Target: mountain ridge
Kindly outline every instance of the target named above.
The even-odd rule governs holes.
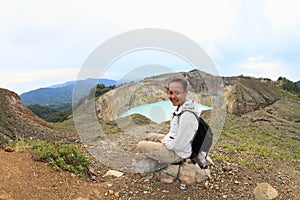
[[[97,100],[97,107],[99,118],[108,121],[114,120],[119,115],[127,109],[144,104],[152,103],[168,99],[166,92],[166,86],[173,78],[184,78],[188,81],[189,85],[188,87],[190,95],[194,96],[199,103],[206,105],[211,106],[213,101],[215,101],[218,95],[214,96],[220,92],[220,94],[224,101],[223,106],[226,106],[225,110],[236,115],[241,115],[245,113],[261,109],[276,102],[280,97],[279,87],[270,80],[246,77],[239,76],[233,77],[219,77],[197,70],[193,70],[188,72],[181,72],[165,74],[160,75],[147,78],[141,81],[124,85],[116,88],[116,89],[105,94]],[[224,84],[224,91],[218,91],[218,87],[215,87],[216,84]],[[119,98],[114,102],[115,97]]]
[[[60,84],[58,84],[43,88],[41,88],[27,92],[21,94],[20,97],[25,104],[26,105],[34,104],[55,105],[63,104],[68,103],[72,103],[72,97],[73,93],[74,83],[80,83],[82,86],[80,97],[83,97],[87,95],[93,87],[95,87],[94,83],[98,81],[99,84],[103,84],[106,86],[110,86],[114,85],[118,82],[117,81],[110,79],[97,79],[89,78],[89,79],[74,81],[70,81]],[[76,101],[78,100],[80,99],[76,99]]]

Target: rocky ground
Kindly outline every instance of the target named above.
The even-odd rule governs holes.
[[[161,182],[161,178],[158,173],[138,174],[126,173],[120,177],[104,176],[111,168],[96,162],[91,165],[89,175],[81,177],[68,172],[61,172],[55,171],[46,163],[34,160],[30,150],[11,153],[0,151],[0,199],[255,199],[254,189],[258,184],[266,182],[272,186],[278,193],[277,199],[300,199],[299,146],[299,113],[287,115],[290,111],[299,109],[298,103],[294,101],[284,102],[275,104],[257,112],[249,113],[241,117],[227,114],[222,134],[211,154],[215,165],[211,170],[211,178],[195,184],[182,186],[179,181],[169,184]],[[126,150],[134,151],[137,138],[125,133],[138,130],[149,132],[158,128],[151,125],[145,125],[138,127],[134,126],[121,133],[111,133],[107,138]],[[167,125],[160,129],[162,133],[167,130]]]

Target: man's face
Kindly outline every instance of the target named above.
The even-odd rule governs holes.
[[[172,102],[173,106],[179,106],[183,105],[186,100],[187,90],[188,89],[184,89],[182,84],[179,82],[171,82],[168,89],[168,97],[171,102]]]

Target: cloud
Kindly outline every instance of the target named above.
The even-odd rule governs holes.
[[[26,69],[20,70],[8,69],[5,73],[1,73],[0,76],[1,83],[0,87],[2,88],[6,88],[18,93],[22,93],[22,92],[42,87],[46,87],[50,85],[65,82],[69,80],[75,80],[79,70],[77,69],[56,69],[52,70],[44,69],[33,71],[27,71]]]
[[[21,71],[21,70],[16,71],[14,70],[8,71],[5,73],[1,73],[0,78],[2,83],[7,84],[18,84],[22,83],[29,82],[41,79],[55,77],[53,78],[62,77],[75,77],[79,70],[77,69],[56,69],[52,70],[47,70],[29,71],[25,70]],[[15,77],[12,80],[11,77]]]
[[[286,73],[285,69],[282,64],[276,61],[264,61],[263,58],[264,60],[263,56],[257,56],[255,57],[251,57],[249,58],[243,63],[239,66],[241,69],[243,73],[243,75],[258,77],[269,78],[273,80],[277,80],[279,76]]]
[[[300,16],[299,7],[298,5],[299,1],[297,0],[275,0],[277,1],[271,0],[266,0],[266,14],[268,17],[274,29],[278,30],[279,31],[285,31],[288,29],[292,28],[296,25],[300,23]]]

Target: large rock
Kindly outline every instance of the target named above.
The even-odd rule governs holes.
[[[230,77],[224,79],[225,86],[224,90],[225,104],[227,107],[227,111],[234,114],[239,115],[253,111],[261,109],[267,106],[272,104],[278,100],[279,100],[279,95],[275,92],[279,89],[275,85],[270,82],[266,82],[265,80],[243,77]]]
[[[210,178],[210,170],[208,169],[202,169],[196,164],[186,162],[181,165],[171,165],[167,167],[167,168],[160,171],[161,182],[167,183],[171,183],[177,180],[184,184],[191,185],[196,184],[194,183],[199,183],[209,178]]]
[[[275,198],[279,195],[278,194],[277,190],[270,185],[271,184],[265,183],[260,183],[260,184],[256,186],[253,192],[255,196],[256,199],[259,200],[270,200]]]

